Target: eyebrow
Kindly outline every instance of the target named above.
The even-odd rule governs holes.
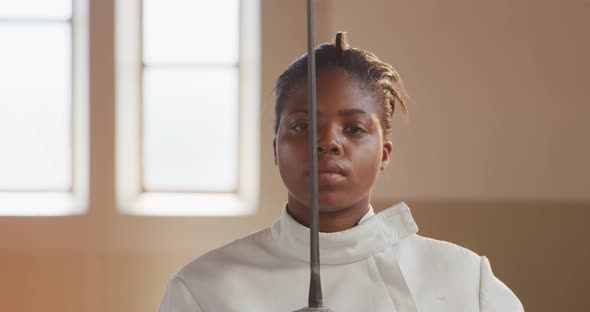
[[[337,111],[339,116],[350,116],[360,114],[365,116],[369,116],[369,114],[365,111],[361,109],[355,108],[351,109],[341,110]]]
[[[344,116],[345,117],[359,114],[362,115],[366,116],[370,116],[370,114],[365,111],[361,109],[355,108],[351,109],[346,109],[340,110],[336,113],[340,116]],[[297,109],[290,112],[289,115],[296,113],[303,113],[307,114],[309,110],[305,109]]]

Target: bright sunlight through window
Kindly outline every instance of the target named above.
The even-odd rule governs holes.
[[[143,62],[144,66],[142,135],[143,139],[143,186],[146,191],[232,192],[236,190],[238,175],[238,122],[239,84],[238,77],[239,55],[239,0],[211,1],[175,0],[144,0],[143,23]]]
[[[71,1],[15,1],[1,0],[0,5],[0,41],[3,45],[0,49],[0,145],[0,191],[69,191],[72,185],[72,140],[71,101],[72,97],[71,74]]]

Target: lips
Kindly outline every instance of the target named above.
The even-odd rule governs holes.
[[[343,181],[344,181],[345,177],[342,175],[338,173],[334,173],[324,172],[325,173],[320,172],[318,175],[318,186],[328,186],[337,184]]]
[[[335,161],[322,161],[318,163],[318,182],[319,186],[328,186],[337,184],[345,180],[345,171],[342,165]]]
[[[331,173],[336,174],[345,175],[345,171],[343,166],[339,163],[335,161],[329,160],[331,161],[319,161],[318,164],[318,174],[327,173]],[[309,165],[306,165],[305,175],[309,177]]]
[[[322,162],[318,163],[318,172],[319,174],[326,173],[330,173],[343,175],[343,169],[341,165],[338,162],[334,161],[325,161],[327,162]]]

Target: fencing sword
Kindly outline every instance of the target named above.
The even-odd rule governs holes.
[[[298,312],[313,311],[318,312],[332,312],[332,310],[323,306],[323,302],[320,272],[319,245],[319,211],[318,188],[318,161],[317,132],[316,77],[316,69],[314,39],[314,5],[313,0],[307,0],[307,39],[308,49],[307,58],[308,104],[308,129],[309,143],[310,179],[309,201],[310,215],[310,278],[308,307],[295,311]]]

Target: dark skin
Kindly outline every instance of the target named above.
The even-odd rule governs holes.
[[[384,140],[384,134],[380,123],[382,111],[379,104],[372,96],[362,89],[356,80],[346,71],[336,68],[318,70],[317,76],[318,147],[320,232],[335,232],[353,228],[368,210],[371,196],[371,191],[381,170],[385,169],[390,159],[393,143]],[[304,82],[286,101],[280,116],[279,128],[273,141],[275,161],[279,168],[281,177],[288,190],[287,212],[301,224],[309,227],[310,222],[309,203],[309,182],[307,90]]]

